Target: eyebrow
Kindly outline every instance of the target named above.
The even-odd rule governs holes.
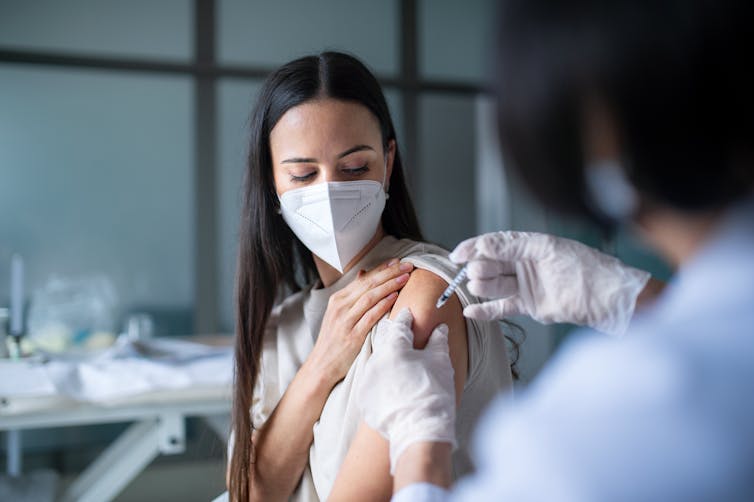
[[[346,150],[338,155],[338,159],[340,159],[351,154],[359,151],[370,150],[375,151],[372,147],[363,144],[361,145],[357,145],[353,147]],[[313,163],[318,160],[314,158],[304,158],[296,157],[283,160],[281,163]]]

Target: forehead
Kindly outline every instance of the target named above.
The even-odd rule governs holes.
[[[378,120],[366,107],[356,102],[338,100],[330,98],[323,98],[306,102],[291,108],[283,115],[271,131],[270,144],[274,157],[288,154],[314,156],[326,155],[333,150],[340,152],[357,144],[368,144],[376,149],[381,146],[381,134]]]

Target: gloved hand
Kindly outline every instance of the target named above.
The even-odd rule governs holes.
[[[608,334],[619,335],[624,333],[633,314],[637,297],[649,279],[650,273],[627,266],[617,259],[573,240],[537,233],[505,231],[485,234],[461,242],[449,256],[456,263],[468,262],[468,288],[471,293],[483,297],[496,299],[485,303],[466,306],[464,316],[484,320],[498,319],[523,314],[543,323],[564,322],[588,326]]]
[[[359,410],[364,421],[389,441],[391,474],[395,472],[396,461],[410,444],[421,441],[450,443],[455,447],[455,401],[454,372],[449,355],[447,326],[443,324],[436,327],[424,349],[414,349],[412,328],[413,317],[409,309],[403,309],[393,321],[386,319],[380,320],[373,341],[373,352],[368,361],[357,393]]]

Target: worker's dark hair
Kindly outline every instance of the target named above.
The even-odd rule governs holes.
[[[317,274],[311,253],[290,230],[278,212],[279,203],[274,184],[269,140],[271,131],[285,112],[298,105],[317,98],[326,97],[359,103],[367,108],[378,119],[384,148],[397,137],[384,95],[375,77],[360,61],[349,55],[333,52],[325,52],[315,56],[304,57],[285,64],[268,77],[261,90],[250,119],[250,141],[243,193],[236,281],[236,334],[234,392],[232,419],[233,449],[229,464],[229,492],[232,500],[248,501],[252,480],[252,425],[250,417],[253,389],[258,376],[263,337],[274,302],[283,294],[295,292],[313,281]],[[414,208],[405,181],[400,151],[397,145],[388,189],[390,198],[382,215],[382,225],[387,234],[400,238],[423,240]]]
[[[754,176],[754,35],[752,2],[717,0],[503,0],[499,3],[495,87],[498,97],[501,144],[507,163],[519,173],[528,187],[547,207],[587,216],[601,223],[607,223],[589,199],[584,183],[584,128],[586,103],[595,99],[603,103],[617,129],[622,165],[644,203],[665,205],[689,212],[720,208],[752,192]]]

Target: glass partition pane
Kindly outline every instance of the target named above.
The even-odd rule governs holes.
[[[3,0],[0,6],[0,46],[7,48],[91,54],[102,56],[122,56],[187,60],[191,58],[193,47],[192,39],[193,25],[192,2],[188,0],[153,1],[149,0],[115,1],[85,0]]]
[[[28,291],[39,289],[54,275],[70,278],[105,276],[112,282],[117,296],[117,308],[120,315],[135,310],[154,313],[157,333],[187,332],[191,326],[194,281],[193,258],[193,167],[192,92],[190,80],[180,77],[152,77],[93,71],[63,71],[56,69],[31,69],[25,66],[0,65],[0,78],[3,88],[0,98],[0,259],[5,270],[10,252],[19,252],[26,260]],[[0,302],[7,288],[1,287]]]
[[[416,200],[420,221],[427,238],[450,249],[463,239],[472,236],[475,232],[476,211],[474,169],[476,156],[475,133],[475,97],[427,94],[419,98],[419,146],[420,158],[419,185],[417,189]]]
[[[484,80],[488,75],[490,50],[494,41],[493,33],[494,7],[494,0],[474,0],[461,2],[449,0],[418,0],[419,51],[419,75],[425,79],[444,79],[477,82]]]
[[[321,0],[314,2],[304,2],[296,0],[221,0],[218,4],[218,16],[219,22],[218,59],[221,63],[258,65],[274,67],[297,57],[329,49],[346,51],[359,57],[376,72],[382,75],[392,75],[397,73],[399,65],[398,50],[399,45],[398,4],[396,0],[379,1],[365,0]]]
[[[219,273],[220,327],[223,332],[233,332],[235,321],[233,299],[240,212],[242,195],[242,186],[248,148],[248,122],[251,110],[261,85],[260,81],[233,79],[223,79],[218,86],[218,159],[219,173],[218,244]]]

